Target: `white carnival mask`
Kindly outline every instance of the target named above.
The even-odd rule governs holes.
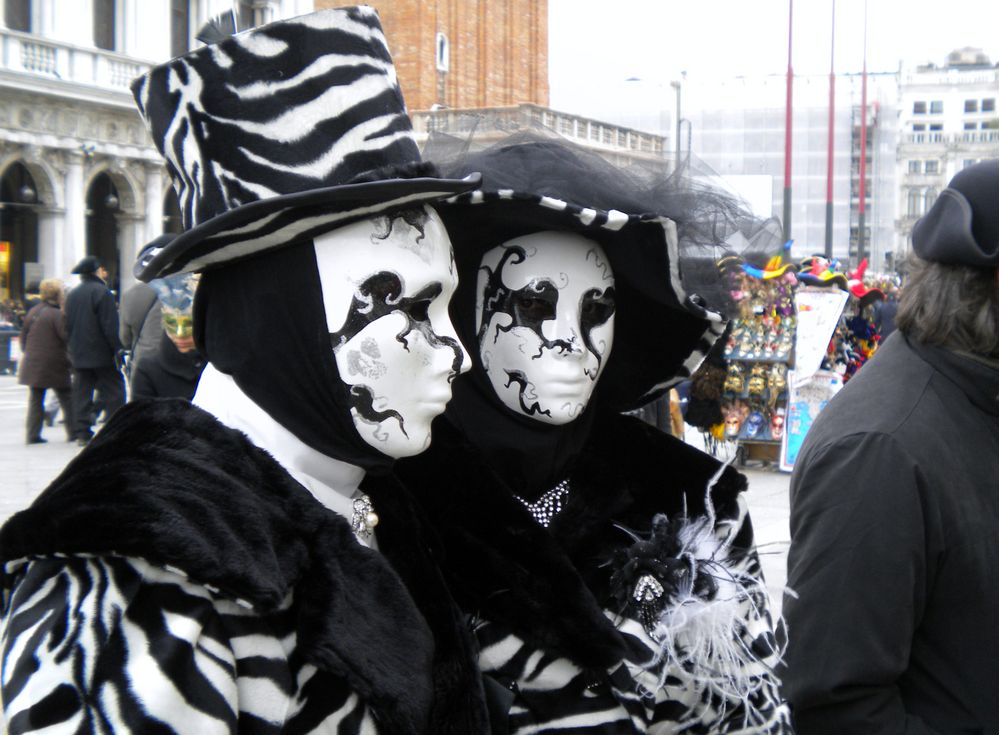
[[[498,397],[510,409],[544,423],[562,425],[577,419],[586,407],[611,351],[614,327],[614,277],[601,245],[573,232],[544,231],[512,239],[488,251],[483,257],[478,276],[476,318],[478,344],[482,365]]]
[[[455,331],[446,309],[458,283],[450,241],[437,211],[426,206],[391,217],[382,216],[356,222],[315,238],[314,245],[333,352],[340,377],[349,388],[351,417],[362,439],[389,457],[398,458],[417,454],[429,447],[431,421],[444,410],[451,397],[451,383],[458,373],[468,371],[471,362]]]

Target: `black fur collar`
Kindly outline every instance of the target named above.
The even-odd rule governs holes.
[[[602,610],[611,608],[608,563],[613,551],[632,542],[625,529],[646,534],[656,513],[701,515],[705,512],[705,490],[711,477],[722,467],[717,460],[631,417],[607,414],[595,421],[595,430],[570,476],[571,490],[568,504],[547,530],[539,526],[452,425],[438,419],[430,451],[396,464],[397,474],[424,516],[421,545],[405,544],[392,515],[413,518],[413,510],[397,511],[386,491],[366,482],[383,522],[378,527],[379,544],[411,588],[433,586],[439,573],[462,610],[505,624],[523,640],[551,653],[565,656],[584,668],[605,669],[622,659],[625,644]],[[735,515],[737,495],[746,488],[745,478],[729,467],[711,491],[718,516]],[[455,633],[443,631],[447,616],[427,616],[439,642]]]
[[[357,543],[344,519],[323,507],[266,453],[252,445],[242,433],[224,427],[209,414],[178,399],[156,399],[127,404],[28,509],[13,516],[0,532],[0,560],[60,553],[109,553],[141,557],[158,564],[175,566],[202,583],[213,585],[265,612],[275,609],[293,589],[297,600],[299,648],[310,663],[344,678],[370,704],[387,733],[424,733],[431,706],[430,666],[433,652],[431,636],[410,595],[381,555]]]

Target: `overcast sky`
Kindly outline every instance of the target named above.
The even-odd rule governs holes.
[[[584,115],[605,85],[621,85],[628,77],[666,84],[686,71],[689,78],[786,73],[788,58],[788,0],[549,0],[549,64],[552,108]],[[950,50],[965,46],[981,47],[995,64],[999,59],[999,2],[991,0],[867,0],[867,66],[869,71],[894,71],[904,59],[906,66],[928,62],[942,64]],[[795,74],[827,74],[829,70],[833,0],[797,0],[794,4],[793,63]],[[864,0],[836,0],[835,63],[837,73],[860,72],[863,62],[864,36]]]

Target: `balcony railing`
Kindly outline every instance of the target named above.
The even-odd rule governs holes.
[[[134,58],[99,49],[78,46],[8,29],[0,29],[0,70],[51,79],[73,84],[90,86],[127,94],[130,82],[137,76],[149,70],[152,65]]]
[[[959,144],[999,144],[999,130],[980,130],[978,131],[964,131],[956,133],[930,132],[909,133],[903,136],[903,143],[912,145]]]
[[[495,133],[507,133],[542,126],[555,131],[564,137],[590,147],[613,151],[624,151],[650,158],[662,158],[667,150],[665,137],[605,123],[581,116],[558,112],[534,104],[522,104],[515,107],[446,109],[412,112],[414,128],[417,135],[437,132],[457,134],[468,134],[474,131],[483,138]]]

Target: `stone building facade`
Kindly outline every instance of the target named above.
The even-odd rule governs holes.
[[[899,123],[901,131],[898,153],[899,179],[896,228],[903,248],[911,249],[911,228],[958,171],[979,161],[999,157],[999,64],[995,64],[978,49],[964,48],[951,52],[942,66],[925,66],[901,70],[899,86]]]
[[[141,246],[163,232],[180,230],[179,211],[163,163],[135,109],[129,87],[131,80],[153,66],[199,45],[194,34],[209,17],[236,7],[240,28],[311,12],[313,0],[253,0],[238,2],[215,0],[4,0],[0,31],[0,301],[21,299],[44,277],[60,277],[71,283],[70,270],[83,255],[94,254],[106,261],[114,289],[123,290],[132,284],[131,266]]]

